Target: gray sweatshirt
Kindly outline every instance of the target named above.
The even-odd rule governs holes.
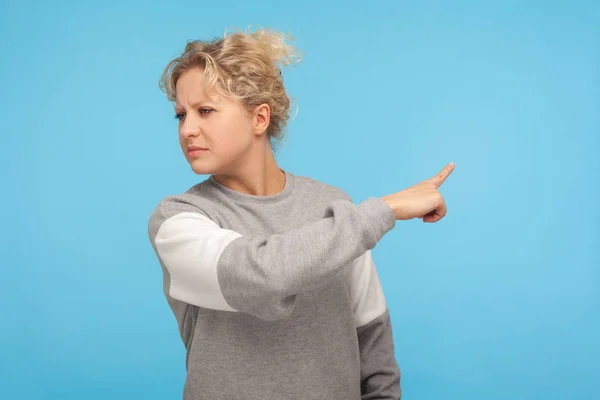
[[[400,371],[394,355],[394,346],[389,313],[371,252],[383,235],[395,226],[393,210],[379,198],[370,198],[356,206],[347,194],[335,187],[285,171],[286,182],[284,190],[272,196],[252,196],[235,191],[221,184],[212,176],[181,194],[163,198],[149,219],[149,237],[163,271],[165,296],[178,322],[180,334],[187,351],[186,361],[187,373],[183,393],[183,400],[286,399],[344,400],[363,399],[397,399],[401,398]]]

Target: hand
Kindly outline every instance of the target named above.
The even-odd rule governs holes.
[[[424,222],[436,222],[442,219],[446,215],[447,211],[445,202],[441,194],[438,189],[452,172],[455,166],[454,163],[450,163],[439,172],[438,174],[431,178],[401,191],[381,198],[393,209],[396,220],[407,220],[415,218],[422,218]]]

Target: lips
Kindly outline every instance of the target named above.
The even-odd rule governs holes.
[[[187,155],[190,157],[197,157],[201,156],[206,153],[208,149],[198,146],[188,146],[187,151]]]

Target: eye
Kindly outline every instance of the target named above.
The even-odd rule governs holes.
[[[214,111],[213,109],[209,108],[200,108],[199,111],[200,114],[203,115],[207,115]]]
[[[185,114],[183,113],[176,113],[174,116],[174,118],[180,121],[185,117]]]

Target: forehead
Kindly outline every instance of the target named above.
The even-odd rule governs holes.
[[[202,69],[196,68],[184,72],[177,81],[175,89],[175,109],[194,108],[203,104],[209,106],[221,107],[221,109],[235,107],[243,107],[239,99],[232,97],[221,91],[216,87],[211,88],[208,84],[206,78]]]
[[[176,94],[177,102],[183,102],[203,100],[207,100],[215,95],[209,92],[205,76],[203,70],[196,68],[183,72],[177,81],[176,86]]]

